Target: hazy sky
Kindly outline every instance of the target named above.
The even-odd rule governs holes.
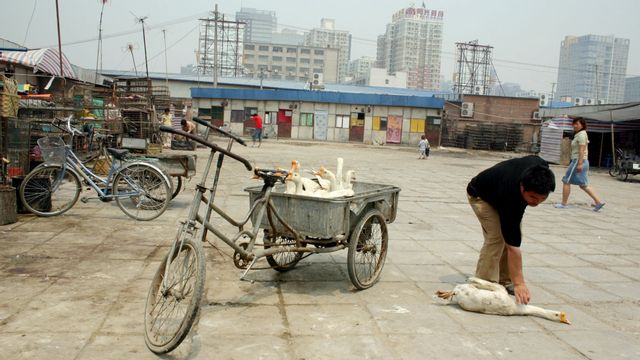
[[[425,2],[426,8],[444,11],[442,74],[450,81],[455,64],[455,42],[478,40],[480,44],[494,46],[494,64],[501,82],[518,82],[525,89],[549,92],[556,79],[560,43],[566,35],[583,35],[588,34],[611,35],[631,39],[627,76],[640,75],[640,0],[611,0],[607,1],[587,0],[435,0]],[[134,14],[139,17],[147,16],[147,44],[150,71],[165,71],[163,29],[166,35],[168,66],[169,72],[179,72],[180,66],[194,63],[198,37],[198,19],[213,9],[214,1],[192,0],[109,0],[105,6],[103,24],[103,69],[134,70],[131,56],[126,50],[127,44],[133,43],[138,71],[144,71],[144,58],[141,25],[135,22]],[[289,27],[299,30],[319,27],[321,17],[336,19],[336,29],[352,31],[352,59],[366,55],[375,57],[377,36],[384,33],[393,13],[412,4],[421,6],[423,1],[373,0],[218,0],[219,10],[229,18],[242,6],[275,11],[280,27]],[[0,37],[34,48],[38,47],[57,46],[54,0],[0,0],[4,6],[0,16]],[[63,50],[72,63],[88,68],[94,68],[96,64],[98,24],[102,1],[98,0],[59,0]]]

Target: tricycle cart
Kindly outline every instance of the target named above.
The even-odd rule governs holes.
[[[248,160],[231,151],[234,141],[246,146],[246,142],[237,136],[194,117],[195,122],[208,127],[229,138],[226,149],[195,135],[161,125],[160,130],[186,137],[211,149],[200,181],[197,185],[188,216],[181,224],[165,258],[161,263],[151,283],[145,309],[145,342],[151,351],[158,354],[170,352],[184,340],[198,315],[205,284],[206,269],[203,245],[209,232],[234,250],[233,260],[237,267],[245,270],[241,279],[252,269],[258,259],[265,258],[271,267],[279,271],[290,271],[306,254],[331,252],[348,248],[347,266],[350,279],[357,289],[368,289],[378,280],[384,264],[388,247],[387,224],[395,220],[398,203],[399,187],[358,182],[353,183],[354,196],[330,199],[285,194],[283,185],[289,174],[287,170],[254,168]],[[215,203],[216,191],[224,158],[230,158],[241,162],[263,185],[245,189],[249,194],[249,211],[243,219],[235,220]],[[221,220],[238,229],[237,233],[229,234],[222,231]],[[210,182],[209,175],[215,162],[216,169]],[[213,211],[218,215],[212,218]]]
[[[291,252],[286,252],[265,256],[273,269],[280,271],[287,271],[293,268],[306,252],[310,254],[315,253],[335,251],[349,247],[347,264],[350,280],[357,289],[366,289],[377,281],[386,257],[388,237],[387,224],[395,220],[397,209],[399,188],[394,186],[360,182],[353,182],[354,197],[326,198],[304,196],[284,193],[285,187],[281,185],[275,187],[271,193],[271,200],[276,211],[267,206],[267,216],[262,218],[259,227],[264,229],[264,247],[296,245],[296,238],[301,239],[297,246],[306,247],[313,244],[313,248]],[[253,208],[264,195],[262,185],[244,189],[250,194],[250,207]],[[252,212],[252,221],[255,225],[259,214]],[[364,244],[357,239],[366,238],[374,243]]]
[[[131,154],[133,158],[138,157],[146,159],[157,159],[158,165],[165,173],[167,176],[171,177],[173,188],[172,198],[175,198],[181,190],[183,184],[182,177],[190,178],[196,174],[196,165],[197,155],[195,154],[161,153],[159,154],[142,154],[144,155]]]
[[[629,175],[633,175],[640,174],[640,163],[636,162],[632,160],[623,160],[620,165],[620,170],[618,174],[618,179],[622,181],[627,181],[628,179]]]

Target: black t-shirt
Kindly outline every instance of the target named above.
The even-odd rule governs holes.
[[[523,172],[528,168],[537,165],[549,166],[544,160],[537,156],[525,156],[525,157],[507,160],[499,163],[481,172],[468,183],[467,190],[468,195],[479,197],[491,205],[499,214],[501,228],[504,239],[507,244],[515,247],[519,247],[521,243],[521,235],[520,224],[527,204],[522,195],[520,189],[520,182]]]

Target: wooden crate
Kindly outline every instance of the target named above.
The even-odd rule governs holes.
[[[158,154],[162,153],[163,145],[161,144],[157,144],[149,143],[147,146],[146,153],[149,154]]]

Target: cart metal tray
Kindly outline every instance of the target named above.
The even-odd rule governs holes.
[[[353,182],[354,197],[321,198],[290,194],[285,194],[285,185],[279,185],[274,188],[271,197],[272,201],[280,216],[293,228],[304,236],[323,239],[330,239],[340,235],[348,236],[360,217],[370,209],[375,208],[381,211],[388,223],[394,222],[396,216],[400,189],[395,186],[361,182]],[[250,207],[261,195],[262,186],[255,186],[244,189],[250,194]],[[270,229],[269,221],[265,215],[260,228]],[[276,222],[276,232],[285,232],[285,227]],[[253,213],[252,222],[258,214]]]
[[[180,176],[190,178],[196,174],[196,166],[197,154],[160,154],[142,154],[141,157],[158,159],[161,168],[167,175],[174,176]],[[136,156],[136,153],[131,155]]]

